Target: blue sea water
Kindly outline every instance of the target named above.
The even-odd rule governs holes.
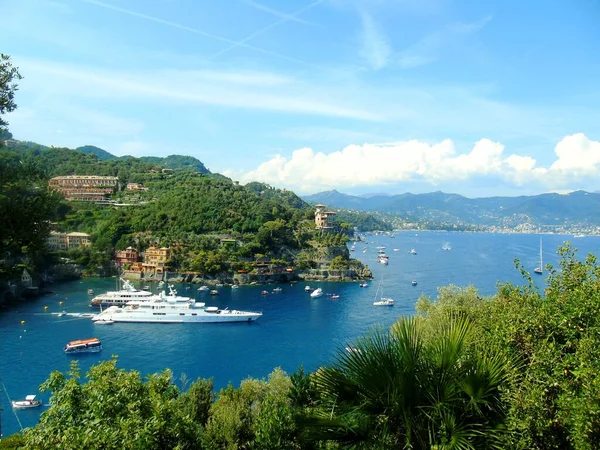
[[[100,337],[104,346],[102,353],[77,356],[84,373],[91,365],[118,355],[120,367],[148,374],[171,368],[176,380],[183,374],[190,380],[213,377],[217,390],[231,382],[236,386],[246,377],[265,377],[278,365],[291,374],[301,363],[308,371],[330,362],[334,354],[347,343],[378,325],[389,326],[402,315],[413,315],[416,301],[421,294],[435,298],[438,287],[453,284],[460,286],[474,285],[482,295],[494,294],[498,282],[524,283],[513,262],[517,257],[531,273],[539,261],[539,235],[429,232],[401,232],[394,237],[366,235],[367,243],[358,243],[352,255],[370,266],[375,278],[367,288],[360,288],[357,283],[299,283],[282,285],[282,293],[262,296],[263,286],[247,286],[235,290],[221,286],[218,297],[197,291],[197,285],[176,285],[179,294],[193,297],[210,305],[263,312],[263,316],[255,323],[221,324],[117,324],[106,326],[95,325],[88,319],[51,315],[57,312],[89,312],[87,289],[93,289],[96,294],[116,288],[116,278],[88,279],[52,286],[56,293],[0,309],[0,376],[6,389],[0,391],[2,414],[2,431],[5,437],[24,427],[35,425],[43,409],[14,411],[8,399],[22,399],[28,394],[37,394],[46,402],[49,393],[39,394],[38,387],[53,370],[66,371],[73,356],[66,356],[62,350],[67,341],[91,337]],[[568,240],[578,249],[578,256],[582,259],[589,253],[599,254],[600,237],[575,238],[564,235],[544,235],[544,263],[558,264],[557,247]],[[395,299],[394,307],[374,307],[372,303],[379,283],[384,296]],[[313,300],[303,289],[307,284],[322,288],[326,294],[337,293],[341,298],[332,300],[328,294]],[[390,259],[387,266],[376,263],[377,246],[385,246]],[[533,278],[542,287],[546,275]],[[446,244],[452,248],[449,252],[441,248]],[[419,283],[415,286],[410,285],[413,279]],[[417,255],[408,253],[414,247]],[[277,285],[269,285],[270,292]]]

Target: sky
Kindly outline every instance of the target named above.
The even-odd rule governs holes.
[[[305,195],[332,189],[351,194],[445,191],[472,197],[525,195],[576,190],[600,191],[600,3],[594,0],[271,0],[1,0],[0,52],[9,54],[23,76],[16,97],[18,109],[5,117],[15,138],[61,147],[97,146],[117,155],[149,156],[192,155],[212,170],[241,182],[260,181]]]

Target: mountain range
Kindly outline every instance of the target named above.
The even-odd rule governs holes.
[[[408,220],[415,220],[503,227],[513,227],[524,224],[539,226],[566,226],[571,227],[600,226],[600,194],[582,191],[575,191],[565,195],[552,193],[529,196],[506,197],[469,198],[456,194],[437,192],[418,194],[407,193],[396,195],[376,194],[368,197],[348,195],[332,190],[302,197],[308,203],[322,203],[332,208],[377,212],[402,217]]]

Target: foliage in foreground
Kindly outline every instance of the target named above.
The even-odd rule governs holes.
[[[340,354],[333,366],[320,369],[315,376],[320,398],[307,421],[304,436],[307,440],[333,440],[352,447],[369,448],[410,448],[415,449],[448,448],[472,449],[496,447],[504,431],[503,424],[505,414],[500,399],[499,390],[507,375],[507,361],[500,355],[489,355],[482,349],[470,349],[465,345],[473,325],[465,318],[451,319],[427,340],[417,319],[405,318],[396,323],[389,332],[378,331],[359,340],[352,350]]]
[[[507,409],[505,448],[524,449],[600,449],[600,331],[600,270],[595,256],[590,255],[583,261],[578,260],[573,249],[567,245],[558,250],[561,256],[560,269],[549,267],[544,297],[540,293],[544,286],[538,288],[529,274],[521,269],[527,284],[523,286],[501,284],[496,295],[487,299],[480,298],[474,288],[464,289],[453,287],[441,289],[438,301],[433,303],[427,298],[420,299],[419,308],[425,315],[424,320],[431,329],[436,329],[450,315],[460,314],[471,318],[477,325],[471,342],[485,345],[491,351],[502,354],[516,362],[507,383],[503,387],[502,397]]]

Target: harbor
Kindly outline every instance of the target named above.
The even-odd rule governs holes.
[[[359,283],[328,283],[320,282],[280,284],[281,292],[262,295],[265,286],[217,286],[218,296],[190,284],[175,284],[175,288],[181,295],[220,309],[263,312],[257,322],[232,324],[222,323],[191,324],[183,323],[117,323],[99,326],[91,320],[101,310],[88,306],[93,297],[116,289],[118,278],[90,278],[52,286],[55,293],[0,308],[0,374],[7,391],[2,393],[2,422],[4,435],[14,433],[22,427],[33,426],[49,400],[49,393],[40,394],[38,388],[54,370],[68,371],[71,360],[78,360],[83,376],[92,365],[118,354],[119,367],[138,370],[144,375],[171,368],[175,381],[184,374],[189,379],[214,377],[216,390],[226,387],[229,381],[236,385],[248,376],[260,378],[266,376],[277,366],[291,374],[301,363],[306,370],[313,370],[330,361],[337,350],[376,326],[390,326],[400,315],[414,315],[416,301],[422,293],[435,299],[438,287],[453,284],[460,286],[472,284],[484,295],[495,293],[497,281],[524,283],[513,262],[516,257],[532,272],[539,263],[539,236],[467,233],[404,233],[394,236],[366,236],[367,242],[356,243],[356,256],[374,268],[374,280],[361,288]],[[101,352],[67,356],[62,349],[68,342],[93,337],[98,338],[104,347]],[[544,263],[557,264],[556,248],[572,236],[548,235],[544,237]],[[10,402],[34,394],[43,402],[43,407],[14,411]],[[576,240],[580,258],[600,248],[600,239],[595,236]],[[373,306],[376,291],[382,277],[383,296],[394,299],[394,306],[390,308]],[[378,245],[400,249],[390,254],[388,265],[377,264]],[[310,293],[319,288],[324,294],[312,299]],[[545,276],[535,278],[537,283],[543,283]],[[154,284],[149,287],[155,294],[158,286]],[[447,242],[451,250],[442,249]],[[417,256],[408,252],[414,248]],[[313,291],[304,290],[308,284]]]

